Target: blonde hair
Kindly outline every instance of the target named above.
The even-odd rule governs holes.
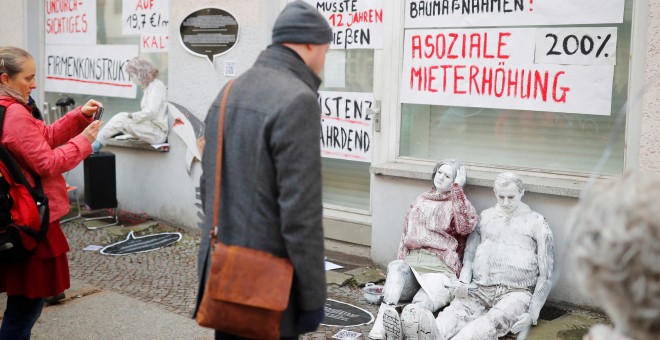
[[[655,339],[660,332],[660,250],[660,175],[654,173],[634,172],[625,174],[622,178],[596,186],[574,209],[571,221],[575,229],[575,237],[572,247],[573,260],[577,268],[577,276],[585,291],[591,297],[603,302],[603,307],[613,320],[617,328],[635,339]]]
[[[7,74],[10,78],[14,78],[18,74],[23,71],[23,66],[26,60],[32,59],[32,56],[26,51],[20,48],[9,46],[0,47],[0,75]],[[26,99],[16,90],[0,83],[0,95],[8,95],[21,102],[26,103]]]
[[[153,81],[159,74],[159,70],[151,62],[146,59],[140,57],[136,57],[128,61],[126,68],[127,73],[131,76],[134,76],[141,85],[145,87]]]
[[[0,47],[0,74],[8,74],[9,77],[13,77],[17,74],[21,72],[23,64],[27,59],[31,59],[32,57],[28,52],[20,48],[11,46],[7,46],[5,47]]]

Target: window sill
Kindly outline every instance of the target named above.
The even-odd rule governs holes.
[[[531,192],[568,197],[578,197],[589,179],[585,177],[526,171],[512,170],[516,173],[523,176],[526,192]],[[425,180],[430,180],[434,164],[422,164],[395,162],[388,162],[372,165],[370,169],[372,174],[386,176]],[[492,187],[496,176],[501,173],[510,170],[472,166],[468,166],[468,175],[467,184],[470,185],[486,187]]]
[[[169,144],[159,144],[155,146],[141,141],[131,140],[119,140],[112,138],[108,142],[105,146],[109,146],[122,147],[136,149],[148,151],[161,152],[169,152]]]

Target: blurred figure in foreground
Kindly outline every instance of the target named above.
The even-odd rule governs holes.
[[[644,340],[657,339],[660,335],[660,253],[660,174],[637,171],[625,174],[622,178],[598,185],[582,199],[573,212],[573,224],[575,231],[575,239],[570,253],[575,264],[577,277],[584,292],[596,301],[600,301],[604,309],[614,324],[614,329],[604,325],[595,325],[584,338],[589,340],[612,339],[629,339]]]

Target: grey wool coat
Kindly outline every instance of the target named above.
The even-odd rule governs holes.
[[[294,279],[288,307],[281,318],[281,337],[300,334],[295,328],[299,312],[317,310],[323,307],[326,296],[322,218],[320,141],[320,109],[317,98],[321,80],[292,50],[276,44],[261,52],[254,66],[236,79],[228,97],[225,116],[222,183],[220,203],[219,238],[222,243],[259,249],[290,260],[294,267]],[[205,214],[198,263],[200,283],[197,306],[201,300],[210,262],[210,246],[209,233],[213,217],[213,202],[216,166],[218,113],[225,87],[210,106],[206,120],[204,156],[202,162],[203,174],[200,181],[200,190]]]

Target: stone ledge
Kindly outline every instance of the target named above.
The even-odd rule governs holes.
[[[517,173],[523,177],[525,182],[525,191],[569,197],[579,197],[582,190],[589,181],[589,178],[576,176],[554,174],[537,171],[525,171],[468,166],[468,175],[467,184],[477,186],[492,187],[496,177],[500,172],[511,171]],[[369,168],[372,174],[393,177],[427,180],[431,179],[431,173],[434,165],[397,162],[387,162],[373,165]],[[596,179],[596,181],[601,181],[610,177]]]

